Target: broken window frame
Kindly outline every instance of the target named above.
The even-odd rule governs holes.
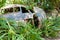
[[[2,14],[13,13],[13,8],[11,7],[11,8],[6,8],[1,10],[5,13]],[[12,12],[11,10],[10,12],[11,9],[12,8]]]
[[[29,12],[25,7],[21,7],[22,13],[29,13]]]
[[[13,10],[13,12],[20,12],[20,7],[14,7]],[[18,10],[16,9],[19,8]]]
[[[29,11],[30,11],[31,13],[34,13],[33,9],[28,9],[27,11],[26,7],[21,7],[22,10],[22,13],[29,13]],[[24,8],[23,10],[22,8]],[[26,10],[26,12],[24,12]],[[28,11],[28,10],[30,10]],[[24,9],[25,9],[25,10]],[[24,10],[24,11],[23,11]]]

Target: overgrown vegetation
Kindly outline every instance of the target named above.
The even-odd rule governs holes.
[[[43,8],[43,9],[48,11],[49,10],[55,9],[55,8],[59,9],[60,7],[60,0],[0,0],[0,7],[1,7],[7,4],[19,4],[28,5],[30,9],[31,8],[35,6],[37,6]]]
[[[51,17],[49,18],[43,22],[42,31],[43,36],[42,34],[43,37],[45,35],[47,37],[57,37],[59,34],[60,28],[60,24],[59,20],[60,22],[60,17],[56,17],[56,18]]]
[[[19,21],[20,22],[16,22],[15,20],[5,18],[0,16],[0,40],[44,40],[43,36],[44,37],[57,37],[59,35],[60,27],[60,17],[52,18],[54,17],[47,18],[44,22],[43,20],[42,25],[40,29],[36,28],[32,25],[30,23],[26,23],[26,24]],[[8,4],[21,4],[30,6],[26,8],[31,9],[33,8],[31,7],[37,6],[43,8],[43,9],[48,11],[49,10],[53,10],[51,9],[58,8],[59,10],[60,6],[59,3],[60,5],[60,0],[27,0],[29,1],[25,0],[0,0],[0,8],[5,5]]]
[[[2,18],[1,16],[0,21],[0,40],[44,40],[43,36],[44,37],[57,37],[59,34],[60,28],[60,24],[59,20],[60,22],[60,17],[54,18],[53,17],[49,19],[45,20],[42,24],[44,25],[41,27],[41,29],[36,28],[32,25],[28,23],[26,24],[25,24],[22,22],[17,22],[11,19]]]
[[[31,28],[34,27],[30,24],[29,23],[25,24],[20,22],[16,23],[16,21],[10,20],[8,20],[4,18],[0,18],[0,40],[44,40],[41,36],[41,31],[39,29]]]

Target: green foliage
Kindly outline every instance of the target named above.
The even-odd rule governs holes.
[[[29,23],[25,24],[21,22],[18,22],[17,24],[17,22],[10,19],[2,18],[0,18],[0,40],[44,40],[41,36],[41,31],[39,29],[31,28],[34,27],[30,24]],[[4,24],[3,25],[3,23],[4,23]],[[7,26],[6,27],[6,25],[7,25]]]
[[[0,0],[0,8],[5,5],[6,1],[7,0]]]
[[[29,23],[26,24],[22,22],[17,22],[11,19],[1,18],[0,16],[0,40],[44,40],[44,38],[42,38],[42,36],[45,37],[43,36],[48,37],[57,37],[59,35],[60,27],[60,17],[55,18],[51,17],[46,20],[42,23],[43,25],[41,29],[35,28],[33,27],[35,26],[33,26]]]
[[[54,6],[52,2],[48,0],[44,0],[42,5],[40,6],[45,10],[51,10],[55,7]]]
[[[44,35],[48,37],[57,37],[59,35],[60,27],[60,17],[55,18],[51,17],[43,22],[42,30],[42,34],[44,37]]]
[[[0,3],[0,7],[5,6],[3,5],[7,2],[9,4],[19,4],[28,5],[30,10],[31,9],[33,8],[31,7],[37,6],[42,7],[40,8],[44,8],[42,9],[49,11],[47,10],[51,10],[57,7],[59,7],[60,1],[60,0],[1,0]]]
[[[43,36],[48,37],[55,37],[59,35],[58,32],[59,34],[60,28],[60,17],[54,18],[53,17],[49,18],[42,23],[43,24],[42,29],[40,29],[36,28],[38,29],[34,28],[35,27],[28,23],[27,24],[20,22],[16,22],[15,20],[3,18],[0,17],[0,40],[43,40],[45,39],[41,37]],[[35,6],[37,6],[41,7],[45,10],[50,10],[60,5],[57,4],[59,4],[59,0],[10,0],[8,1],[12,4],[19,4],[28,5],[27,8],[27,9],[31,9]],[[0,7],[4,6],[7,0],[0,0]],[[39,2],[40,5],[38,5]]]

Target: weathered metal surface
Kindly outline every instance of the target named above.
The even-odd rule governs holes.
[[[19,12],[15,12],[4,14],[3,15],[4,17],[13,19],[18,20],[22,20],[32,18],[33,20],[33,15],[36,14],[38,16],[39,20],[46,19],[46,15],[43,9],[36,7],[34,7],[34,12],[36,13],[30,13],[32,12],[26,13],[22,13],[22,12],[21,8]],[[11,7],[15,7],[17,6],[20,7],[20,5],[11,5]],[[10,8],[10,6],[6,7],[4,7],[4,9],[9,8]]]
[[[19,12],[20,13],[11,13],[3,15],[4,17],[16,20],[22,20],[30,18],[33,18],[33,14],[25,13],[23,14]]]
[[[42,9],[38,7],[34,7],[34,10],[40,21],[41,20],[45,20],[46,18],[46,14],[43,9]]]

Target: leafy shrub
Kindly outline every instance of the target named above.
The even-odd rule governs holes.
[[[42,35],[44,36],[45,35],[47,37],[57,37],[59,33],[60,29],[60,17],[55,18],[51,17],[49,18],[43,22],[42,31]]]
[[[7,0],[0,0],[0,8],[5,5],[6,1]]]

